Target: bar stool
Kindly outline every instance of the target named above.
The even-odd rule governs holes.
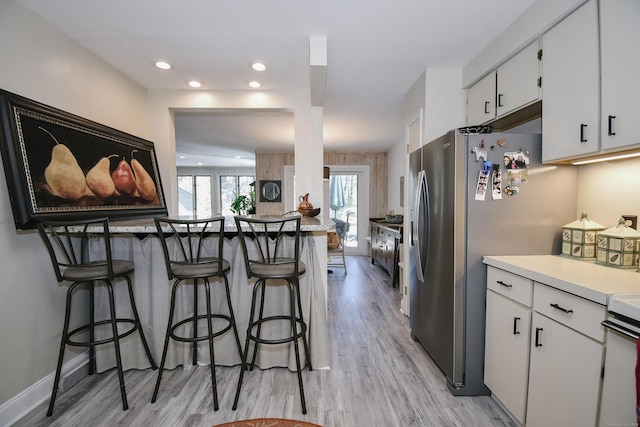
[[[232,409],[236,410],[242,385],[244,373],[246,369],[250,342],[254,342],[253,354],[250,366],[251,371],[254,367],[259,344],[275,345],[293,342],[296,360],[297,375],[303,414],[307,414],[302,377],[298,341],[302,338],[306,361],[305,366],[312,370],[309,348],[306,336],[307,326],[304,321],[300,298],[299,277],[306,272],[306,265],[299,260],[300,248],[300,234],[301,216],[271,218],[252,218],[236,216],[235,221],[239,235],[248,278],[257,278],[253,288],[250,316],[247,331],[241,369],[234,402]],[[268,287],[287,284],[289,295],[289,314],[264,316],[265,293]],[[262,328],[270,328],[265,324],[285,320],[290,322],[291,333],[284,337],[261,337]],[[260,292],[258,319],[254,320],[259,290]],[[285,238],[288,234],[292,235],[292,244]],[[271,286],[267,287],[267,280]]]
[[[157,367],[152,357],[142,329],[133,295],[131,276],[134,271],[134,266],[130,261],[112,259],[109,228],[109,220],[105,218],[68,221],[38,221],[37,227],[49,253],[58,282],[72,282],[67,291],[64,323],[54,383],[47,416],[52,415],[58,388],[66,345],[89,348],[89,375],[93,374],[95,367],[95,346],[113,342],[115,350],[116,363],[123,406],[124,411],[128,409],[120,350],[120,340],[138,330],[147,356],[153,370]],[[89,321],[69,332],[69,324],[74,290],[83,283],[89,286]],[[118,279],[125,279],[133,315],[132,319],[117,317],[114,300],[114,290],[113,283]],[[95,321],[94,306],[94,289],[101,284],[105,284],[108,292],[110,319]],[[89,237],[102,240],[107,259],[97,260],[88,260],[88,247]],[[96,329],[107,324],[111,327],[107,337],[102,339],[96,338]],[[73,337],[81,332],[88,332],[89,336],[87,340]],[[118,331],[118,325],[130,325],[125,331]]]
[[[214,339],[232,329],[240,357],[243,357],[231,301],[229,286],[227,275],[230,270],[230,264],[223,256],[224,230],[224,216],[206,219],[184,220],[165,218],[155,218],[156,227],[161,240],[169,280],[175,279],[172,288],[169,316],[160,368],[151,402],[155,402],[158,394],[170,339],[182,342],[192,343],[192,364],[197,365],[197,342],[208,340],[210,359],[210,365],[214,406],[214,410],[219,410],[215,369]],[[177,288],[183,284],[192,284],[194,298],[193,315],[174,323]],[[224,284],[229,314],[213,314],[211,308],[210,285],[209,278],[222,278]],[[204,283],[206,299],[206,314],[198,314],[198,282]],[[212,319],[222,319],[225,326],[217,331],[213,330]],[[206,321],[206,333],[198,333],[198,321]],[[179,330],[192,323],[192,335],[188,337],[186,331]],[[206,238],[215,238],[216,242],[212,243]]]

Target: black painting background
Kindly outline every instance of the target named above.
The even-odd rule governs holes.
[[[119,163],[124,158],[131,167],[131,156],[133,151],[137,150],[134,154],[134,158],[139,161],[149,174],[154,178],[154,171],[150,150],[121,140],[116,140],[106,135],[96,135],[89,128],[80,130],[63,125],[21,114],[20,119],[22,127],[26,173],[31,177],[37,210],[43,208],[51,207],[129,205],[149,205],[158,204],[158,201],[148,201],[141,198],[127,195],[112,196],[107,198],[102,198],[95,196],[85,196],[78,200],[68,200],[52,195],[45,187],[44,170],[51,161],[52,151],[57,144],[50,135],[38,127],[41,127],[49,131],[59,143],[67,146],[75,157],[85,176],[89,170],[95,166],[101,158],[114,154],[118,156],[110,159],[110,174],[114,171]]]

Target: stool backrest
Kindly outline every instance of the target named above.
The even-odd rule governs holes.
[[[223,275],[223,252],[225,220],[224,216],[210,218],[190,220],[166,218],[154,218],[159,237],[161,239],[169,280],[174,278],[172,266],[177,264],[186,265],[218,263],[218,275]],[[175,250],[169,250],[169,241],[175,242]],[[217,238],[217,242],[213,245],[207,238]]]
[[[49,253],[58,282],[62,282],[65,268],[87,265],[96,266],[103,265],[107,267],[107,278],[113,281],[113,269],[108,218],[61,221],[47,221],[41,220],[36,223],[41,237]],[[88,250],[89,237],[99,238],[104,245],[105,259],[93,261],[88,260]]]
[[[234,217],[242,248],[248,277],[252,278],[252,271],[257,267],[269,265],[289,267],[293,275],[297,276],[299,272],[300,238],[301,215],[294,216],[255,218],[240,216]],[[289,236],[293,240],[292,245],[285,241]]]

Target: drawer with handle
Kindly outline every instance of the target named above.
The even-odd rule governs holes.
[[[590,337],[600,342],[604,342],[604,329],[601,324],[606,319],[607,311],[605,306],[548,286],[541,283],[534,282],[534,302],[533,306],[534,310],[569,327]]]
[[[492,290],[524,305],[528,307],[532,307],[533,299],[533,281],[524,277],[497,268],[489,266],[487,272],[487,287]]]

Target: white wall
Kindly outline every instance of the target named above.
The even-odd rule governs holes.
[[[288,109],[294,112],[295,142],[296,183],[298,194],[310,193],[311,204],[324,210],[323,165],[322,129],[317,127],[321,120],[322,108],[310,106],[308,93],[303,91],[275,92],[201,91],[163,91],[153,90],[148,92],[151,129],[149,139],[155,142],[159,167],[170,215],[177,215],[177,176],[175,162],[175,126],[173,117],[174,111],[198,109],[200,111],[236,108],[245,109]]]
[[[578,185],[577,196],[576,219],[580,217],[581,211],[586,211],[590,219],[607,227],[616,226],[621,215],[635,215],[640,216],[640,159],[629,159],[578,166]]]
[[[405,141],[401,140],[388,151],[388,168],[387,211],[393,211],[397,214],[402,214],[404,209],[400,204],[401,198],[405,196],[400,191],[400,178],[405,176],[405,161],[407,157],[407,145]],[[407,206],[406,199],[404,205]]]
[[[145,90],[57,31],[35,15],[10,1],[2,0],[0,4],[0,55],[3,59],[0,69],[0,88],[81,116],[146,139],[148,126]],[[0,357],[0,406],[55,370],[62,326],[66,288],[58,286],[46,251],[36,233],[16,233],[3,168],[0,172],[0,268],[3,278],[0,288]],[[7,420],[0,417],[0,425],[5,425]]]
[[[425,75],[425,103],[423,137],[423,145],[445,134],[453,129],[466,125],[466,113],[467,90],[462,88],[462,68],[427,68]]]

